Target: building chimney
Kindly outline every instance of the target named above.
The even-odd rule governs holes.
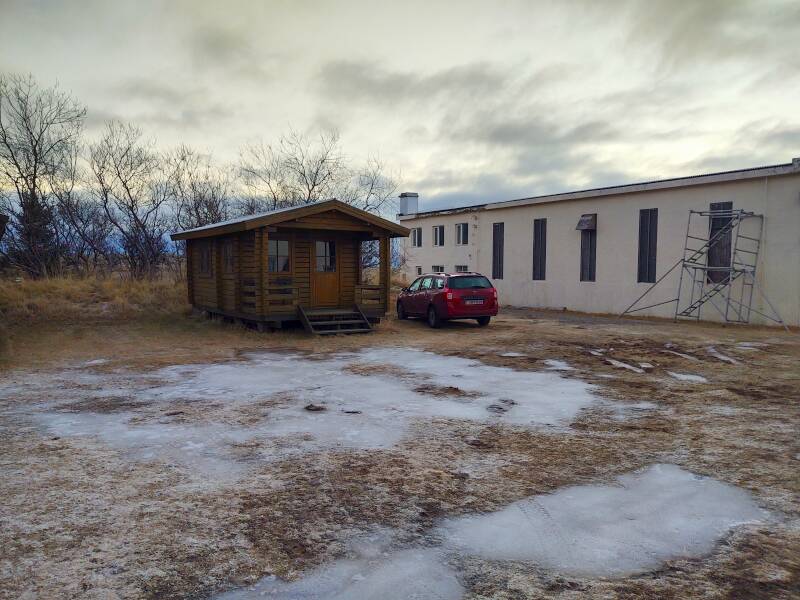
[[[418,213],[418,194],[413,192],[404,192],[400,194],[400,202],[399,215],[409,215]]]

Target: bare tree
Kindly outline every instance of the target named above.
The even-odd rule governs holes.
[[[154,277],[164,261],[168,250],[166,235],[169,229],[168,203],[172,198],[172,187],[167,180],[162,158],[148,145],[143,143],[141,130],[131,125],[113,121],[107,124],[106,132],[98,142],[90,146],[89,156],[91,175],[91,187],[113,229],[131,274],[135,278]]]
[[[4,251],[12,265],[35,277],[40,277],[56,272],[61,268],[66,249],[61,238],[51,185],[53,181],[69,175],[67,166],[80,136],[86,110],[68,94],[55,87],[41,89],[31,76],[11,76],[0,76],[0,188],[12,188],[16,194],[5,197],[2,208],[10,217]]]
[[[281,137],[277,145],[269,145],[261,143],[245,146],[240,153],[240,172],[243,180],[250,192],[243,207],[244,214],[323,200],[335,197],[362,209],[378,212],[385,208],[397,189],[395,178],[387,174],[383,163],[377,157],[370,157],[363,166],[355,167],[350,166],[340,147],[340,138],[337,132],[321,133],[316,139],[292,131]]]
[[[210,156],[201,154],[185,145],[181,145],[167,157],[167,174],[172,193],[174,218],[178,229],[189,229],[225,220],[230,216],[231,189],[231,175],[223,169],[217,168],[213,163]]]

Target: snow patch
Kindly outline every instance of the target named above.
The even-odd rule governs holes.
[[[706,349],[707,353],[721,361],[726,362],[730,364],[740,364],[738,360],[723,354],[717,350],[714,346],[707,346]]]
[[[680,352],[672,350],[667,349],[663,350],[664,353],[668,353],[693,361],[697,362],[700,360],[699,359],[693,356]]]
[[[612,358],[606,358],[605,361],[608,364],[613,366],[617,368],[621,368],[629,370],[636,373],[644,373],[644,370],[640,368],[617,360]]]
[[[587,485],[564,488],[552,494],[535,496],[512,504],[498,512],[448,519],[436,532],[442,539],[445,547],[457,552],[490,560],[508,560],[533,562],[547,569],[574,575],[619,577],[649,571],[674,558],[700,556],[713,550],[714,545],[730,528],[743,523],[766,519],[767,513],[759,508],[746,491],[712,479],[697,476],[674,465],[653,465],[644,472],[619,476],[616,485]]]
[[[524,357],[528,355],[522,353],[516,352],[506,352],[501,354],[498,356],[505,357],[515,358],[518,357]]]
[[[551,370],[568,371],[575,370],[575,368],[571,366],[566,362],[561,360],[553,359],[547,359],[543,361],[545,365],[547,365],[548,369]]]
[[[699,375],[693,374],[686,374],[667,371],[670,376],[680,381],[683,381],[695,383],[708,383],[708,380],[704,377]]]

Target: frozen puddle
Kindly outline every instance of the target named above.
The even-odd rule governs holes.
[[[496,513],[452,519],[441,525],[440,532],[446,546],[463,553],[494,560],[531,561],[542,567],[564,573],[591,576],[621,576],[653,570],[670,558],[699,556],[710,552],[716,542],[732,527],[742,523],[764,519],[766,515],[754,502],[746,491],[709,478],[699,477],[676,466],[663,464],[653,466],[641,473],[627,474],[618,478],[616,485],[588,485],[565,488],[552,494],[535,496],[512,504]]]
[[[243,360],[210,364],[173,366],[145,374],[125,372],[105,373],[75,369],[49,374],[26,375],[0,387],[0,396],[29,401],[15,404],[54,434],[65,437],[93,437],[129,453],[135,459],[153,459],[182,465],[215,478],[236,477],[247,463],[330,449],[368,449],[392,447],[406,437],[412,424],[438,418],[526,426],[567,426],[579,411],[597,400],[592,385],[551,372],[522,371],[486,365],[480,361],[403,348],[373,348],[360,353],[341,353],[320,359],[292,353],[263,353],[247,355]],[[93,402],[101,400],[113,410],[92,409]],[[75,409],[75,403],[88,405]]]
[[[389,546],[357,551],[356,555],[316,569],[294,583],[266,577],[254,586],[220,595],[219,599],[242,600],[253,598],[387,600],[435,598],[458,600],[463,592],[455,566],[460,555],[494,561],[521,561],[539,568],[573,576],[596,577],[621,577],[654,570],[670,559],[697,557],[710,553],[718,541],[734,526],[766,519],[768,514],[757,506],[748,492],[713,479],[697,476],[674,465],[657,464],[642,472],[621,475],[613,485],[588,485],[567,487],[550,494],[534,496],[514,503],[497,512],[447,519],[429,535],[430,546],[392,551]]]

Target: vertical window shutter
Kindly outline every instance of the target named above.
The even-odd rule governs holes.
[[[654,283],[656,280],[657,244],[658,211],[656,208],[650,210],[649,226],[648,241],[649,245],[648,268],[648,282]]]
[[[638,267],[637,282],[648,282],[647,273],[648,253],[649,245],[648,241],[649,225],[649,211],[646,209],[638,211],[640,215],[639,232],[638,257]]]
[[[533,272],[532,276],[534,280],[545,280],[546,276],[546,227],[547,219],[534,219],[533,267]]]

